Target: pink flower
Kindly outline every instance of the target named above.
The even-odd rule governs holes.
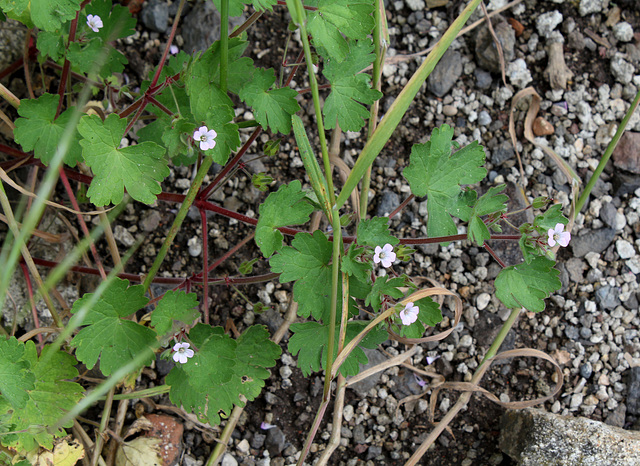
[[[415,306],[413,302],[408,302],[405,307],[400,313],[400,317],[402,321],[403,325],[409,325],[413,323],[417,320],[419,312],[419,307]]]
[[[564,230],[564,225],[561,223],[557,223],[554,229],[548,229],[548,243],[550,247],[554,247],[557,242],[560,246],[565,247],[568,245],[571,238],[571,233],[567,231],[566,233]]]
[[[179,48],[174,44],[172,44],[169,50],[170,54],[174,55],[178,54],[179,50]]]
[[[93,30],[93,32],[99,32],[99,29],[103,27],[103,23],[101,19],[98,15],[93,15],[89,14],[87,17],[87,26]]]
[[[173,360],[178,363],[183,364],[187,362],[189,358],[193,357],[195,353],[192,349],[189,348],[191,344],[184,342],[186,343],[177,343],[172,347],[175,352],[173,356]]]
[[[215,139],[217,135],[216,131],[212,129],[210,131],[206,126],[202,126],[194,132],[193,137],[194,141],[200,141],[200,149],[204,151],[215,147],[216,143]]]
[[[393,246],[387,243],[381,248],[380,246],[376,246],[373,259],[375,264],[381,263],[384,268],[389,268],[396,259],[396,255],[393,251]]]

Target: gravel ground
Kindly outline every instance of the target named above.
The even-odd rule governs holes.
[[[433,127],[445,123],[455,127],[455,139],[462,144],[479,139],[487,150],[489,186],[507,182],[513,209],[522,205],[516,186],[521,177],[508,132],[509,107],[515,92],[532,85],[542,97],[540,119],[536,124],[536,143],[548,145],[574,168],[586,183],[640,85],[640,7],[635,0],[621,0],[614,5],[606,0],[526,0],[493,18],[493,27],[504,49],[507,86],[502,82],[497,54],[491,51],[492,38],[484,25],[456,40],[374,166],[371,215],[385,215],[395,209],[410,191],[401,175],[413,144],[424,141]],[[640,258],[640,112],[635,113],[619,148],[605,170],[588,206],[577,217],[570,247],[558,253],[563,289],[551,298],[543,314],[523,314],[502,348],[533,347],[554,356],[563,369],[564,385],[561,394],[541,407],[553,413],[583,416],[627,429],[640,430],[640,318],[638,314]],[[509,312],[494,297],[493,280],[500,269],[487,253],[466,243],[419,247],[411,262],[395,264],[396,271],[433,278],[464,299],[464,318],[452,335],[440,343],[424,344],[410,361],[417,369],[433,369],[450,381],[468,381]],[[430,431],[427,397],[398,406],[400,399],[424,391],[411,371],[396,366],[347,391],[341,444],[332,458],[332,464],[402,465]],[[285,351],[263,394],[244,411],[222,465],[294,465],[321,398],[321,377],[303,378],[292,357]],[[515,465],[498,447],[500,407],[474,395],[468,409],[460,414],[421,462],[427,465]],[[462,2],[452,1],[442,8],[428,9],[423,0],[387,1],[390,42],[389,56],[419,52],[434,44],[458,12]],[[553,383],[551,366],[532,360],[517,360],[493,365],[482,385],[507,402],[545,396]],[[275,309],[259,316],[246,311],[236,292],[222,287],[212,296],[213,324],[224,324],[230,316],[240,331],[255,321],[276,329],[290,297],[289,287],[274,283],[245,292]],[[141,80],[157,60],[175,3],[164,13],[165,3],[151,0],[141,9],[139,31],[129,45],[131,80]],[[569,207],[569,187],[561,172],[541,149],[526,141],[519,128],[518,137],[530,198],[546,194]],[[144,213],[131,206],[116,232],[123,248],[141,233],[147,236],[135,272],[144,272],[163,238],[157,227],[172,221],[174,206],[161,205]],[[283,7],[265,16],[248,37],[256,44],[247,51],[262,66],[277,66],[283,53],[280,31],[288,24]],[[165,274],[188,276],[199,267],[199,215],[192,216],[176,240],[183,248],[168,259]],[[264,195],[251,187],[249,176],[239,176],[214,195],[215,200],[226,207],[254,217]],[[187,50],[217,37],[214,13],[203,15],[203,4],[191,5],[176,43]],[[278,158],[248,164],[250,172],[266,171],[281,182],[303,177],[292,137],[283,143]],[[385,66],[382,111],[386,111],[421,59],[394,62]],[[391,224],[400,237],[425,237],[426,202],[412,202]],[[211,217],[212,256],[222,253],[252,230],[235,222]],[[182,465],[203,465],[215,443],[186,424]],[[344,160],[351,165],[362,144],[362,133],[344,134]],[[522,261],[517,246],[503,243],[491,245],[508,265]],[[176,168],[168,181],[177,193],[188,190],[191,171]],[[391,342],[368,354],[374,363],[404,351],[403,345]],[[330,433],[330,407],[311,452],[322,451]],[[234,267],[258,254],[250,246],[217,274],[236,274]],[[447,391],[437,399],[436,418],[442,417],[458,396]],[[555,67],[551,75],[546,70],[557,43],[567,68]],[[504,0],[493,0],[486,5],[490,12],[506,4]],[[521,128],[526,106],[516,113]],[[254,272],[266,271],[266,264],[258,263]],[[261,430],[262,421],[276,426]],[[166,372],[158,365],[156,371],[161,378]],[[161,381],[141,381],[146,387]]]

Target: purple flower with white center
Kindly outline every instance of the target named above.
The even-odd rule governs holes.
[[[95,33],[99,32],[99,29],[103,27],[103,23],[101,19],[98,15],[93,15],[89,14],[87,17],[87,23],[88,27],[92,29]]]
[[[200,145],[200,149],[204,151],[215,147],[216,143],[215,139],[217,135],[216,131],[212,129],[210,131],[206,126],[202,126],[194,132],[193,137],[194,141],[199,141]]]
[[[375,264],[381,263],[384,268],[389,268],[396,259],[396,255],[391,244],[387,243],[382,247],[376,246],[373,259]]]
[[[555,247],[556,243],[565,248],[568,245],[571,238],[571,233],[567,231],[564,231],[564,225],[561,223],[557,223],[554,229],[548,229],[548,243],[550,247]]]
[[[187,362],[189,358],[193,357],[195,353],[190,347],[189,343],[183,342],[185,343],[177,343],[172,347],[175,352],[173,356],[173,360],[178,363],[183,364]]]
[[[419,312],[419,307],[415,306],[413,302],[408,302],[403,310],[399,314],[402,321],[403,325],[409,325],[413,323],[417,320]]]

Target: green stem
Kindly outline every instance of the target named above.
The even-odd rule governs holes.
[[[327,354],[326,373],[324,386],[323,399],[328,401],[331,384],[333,377],[331,376],[334,359],[335,337],[335,333],[337,313],[337,300],[340,277],[340,259],[342,248],[341,225],[338,210],[334,208],[332,213],[333,243],[332,272],[332,283],[329,324],[329,336],[327,350]]]
[[[143,284],[144,290],[148,290],[162,263],[185,218],[199,191],[200,187],[212,164],[213,158],[208,156],[204,158],[186,197],[162,246]]]
[[[323,162],[329,197],[331,204],[335,204],[335,195],[333,183],[331,175],[331,169],[321,107],[317,79],[314,70],[311,48],[305,24],[306,20],[306,14],[301,0],[287,0],[287,6],[295,24],[300,28],[300,34],[303,44],[305,59],[309,73],[310,85],[316,117],[321,148]]]
[[[372,78],[372,88],[381,91],[381,77],[386,48],[382,46],[383,39],[383,22],[384,4],[383,0],[377,0],[377,5],[374,11],[374,15],[375,27],[374,32],[375,36],[374,41],[374,45],[375,59],[373,63]],[[372,167],[370,164],[365,173],[362,181],[360,197],[360,219],[364,219],[367,217],[368,201],[368,197],[371,181],[371,173]],[[379,100],[376,100],[371,107],[368,128],[368,140],[371,138],[377,126],[377,122],[379,106]]]
[[[599,163],[580,196],[576,204],[575,215],[581,211],[597,181],[602,173],[606,164],[610,158],[620,139],[625,130],[632,115],[640,102],[640,91],[639,89],[633,102],[621,122],[613,138],[609,144]]]
[[[422,84],[430,74],[473,12],[482,0],[472,0],[447,30],[443,36],[398,96],[372,136],[368,141],[358,158],[336,201],[337,208],[342,207],[350,195],[387,142],[420,89]]]
[[[522,309],[518,308],[519,309],[512,309],[509,316],[501,328],[498,334],[494,340],[476,371],[477,373],[485,363],[485,362],[496,355],[499,349],[507,335],[515,323]]]
[[[221,30],[220,34],[221,50],[220,73],[220,88],[225,93],[227,92],[228,76],[228,62],[229,16],[229,0],[221,0],[221,9],[220,13],[221,17]]]

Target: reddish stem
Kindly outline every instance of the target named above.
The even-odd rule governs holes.
[[[208,288],[209,290],[208,281],[208,230],[207,219],[205,210],[200,210],[202,225],[203,254],[203,293],[203,301],[204,323],[208,325],[209,321]]]
[[[80,207],[78,203],[68,179],[63,169],[59,170],[61,180],[69,197],[73,207],[76,211],[80,212]],[[106,280],[107,276],[102,265],[102,262],[96,248],[94,243],[90,242],[90,249],[94,258],[102,279]],[[79,223],[86,238],[90,237],[90,233],[82,214],[76,214]]]
[[[403,201],[394,211],[389,214],[389,218],[392,218],[400,212],[409,202],[415,198],[415,197],[412,193],[408,198]]]
[[[40,325],[34,298],[33,293],[33,289],[29,272],[27,267],[25,263],[21,261],[20,265],[25,279],[26,284],[31,308],[35,327],[39,329]],[[41,345],[43,342],[42,334],[38,334],[38,340]]]
[[[70,64],[69,60],[65,57],[58,90],[59,98],[58,106],[57,108],[55,117],[57,118],[60,114],[63,106],[64,96],[70,70]],[[69,45],[75,41],[77,29],[77,26],[80,10],[78,10],[74,19],[71,21],[70,26],[69,37],[67,45],[68,50]],[[84,6],[87,2],[83,2]]]
[[[485,242],[483,246],[489,253],[503,268],[507,267],[507,266],[500,258],[492,248]]]

